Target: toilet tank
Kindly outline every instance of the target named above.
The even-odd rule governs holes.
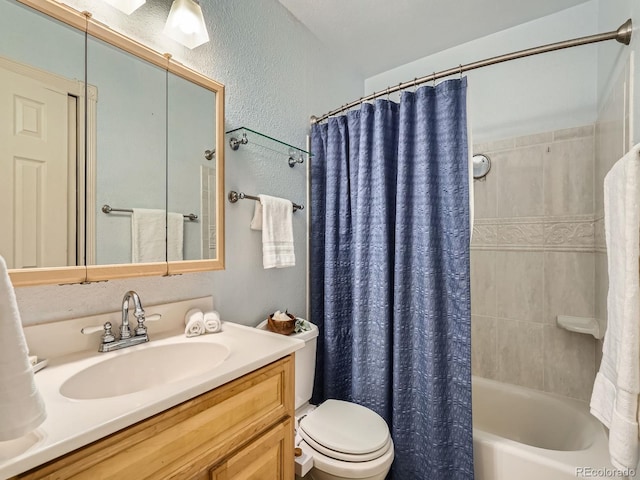
[[[295,408],[297,409],[306,403],[309,402],[312,396],[314,382],[317,344],[317,338],[319,333],[318,328],[315,324],[310,324],[312,329],[309,331],[291,334],[290,336],[294,338],[303,340],[306,342],[303,348],[295,352]]]
[[[311,324],[311,330],[303,332],[290,334],[290,337],[305,341],[305,345],[302,349],[295,351],[295,409],[297,409],[306,403],[309,402],[312,396],[314,381],[317,343],[317,339],[319,332],[318,328],[315,324]],[[256,327],[263,330],[267,330],[267,321],[265,320]]]

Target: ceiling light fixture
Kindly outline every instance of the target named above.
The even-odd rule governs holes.
[[[201,45],[209,41],[209,38],[201,8],[199,4],[198,0],[174,0],[164,29],[164,33],[171,38],[176,41],[191,49]]]
[[[145,3],[146,0],[103,0],[107,3],[118,9],[128,15],[129,15]]]

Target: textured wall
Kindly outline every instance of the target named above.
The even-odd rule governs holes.
[[[201,2],[207,22],[211,42],[191,51],[164,37],[161,32],[170,6],[170,0],[151,0],[129,17],[102,2],[94,0],[66,0],[73,8],[93,11],[95,18],[162,52],[170,52],[179,61],[226,85],[226,131],[243,125],[272,135],[294,145],[304,146],[309,127],[309,115],[323,113],[362,94],[363,78],[346,63],[331,54],[275,0],[246,0],[235,2],[220,0]],[[253,202],[242,201],[237,204],[226,204],[226,271],[166,278],[136,279],[85,285],[18,288],[17,295],[24,323],[28,324],[116,310],[125,289],[136,289],[147,304],[212,294],[223,319],[254,325],[271,309],[286,308],[297,313],[304,313],[306,308],[306,213],[300,212],[293,217],[297,264],[295,268],[264,271],[261,262],[260,234],[249,230],[248,226],[253,210]],[[255,144],[237,152],[226,151],[226,190],[234,189],[256,194],[263,193],[279,195],[306,204],[306,168],[289,169],[286,163],[286,150],[276,153]]]

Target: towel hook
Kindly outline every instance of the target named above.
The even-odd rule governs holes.
[[[289,150],[288,164],[290,168],[292,168],[297,164],[302,164],[304,161],[302,154],[300,152],[298,158],[296,158],[296,151],[292,149]]]
[[[240,145],[244,145],[248,143],[247,135],[245,131],[242,136],[242,139],[238,140],[236,137],[232,137],[229,139],[229,143],[230,147],[233,151],[238,150],[238,149]]]

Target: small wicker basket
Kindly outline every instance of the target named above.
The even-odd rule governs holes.
[[[287,320],[277,320],[273,318],[273,314],[270,314],[268,318],[267,325],[268,330],[272,332],[285,335],[289,335],[294,332],[295,327],[296,317],[288,312],[285,314],[290,318]]]

